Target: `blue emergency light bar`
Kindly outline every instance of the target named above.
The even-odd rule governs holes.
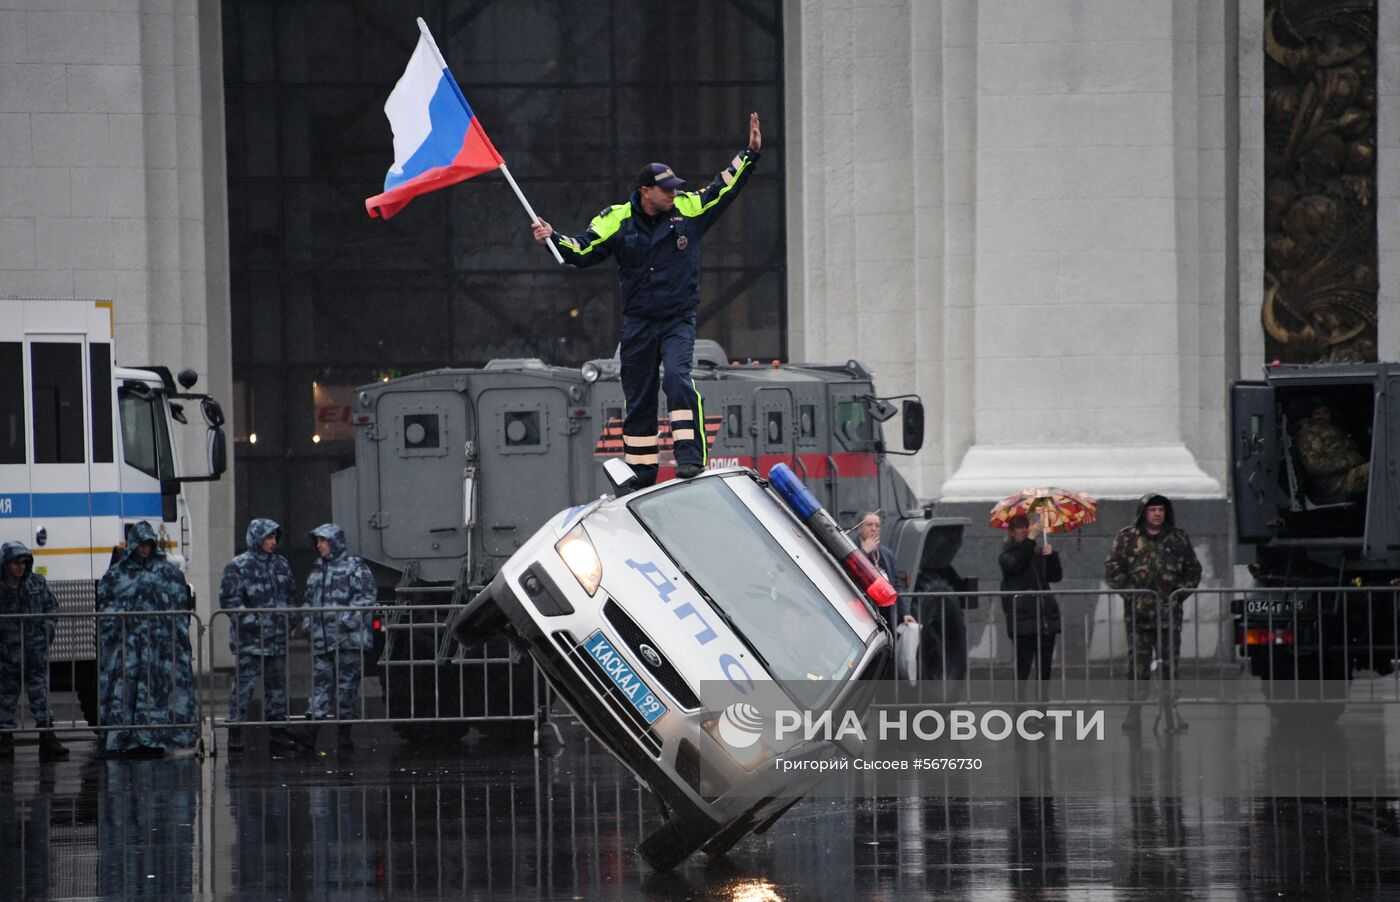
[[[799,518],[805,520],[814,514],[821,507],[818,501],[786,464],[778,463],[773,466],[769,474],[770,483]]]
[[[788,506],[812,531],[818,540],[841,564],[857,585],[881,607],[891,606],[897,599],[897,593],[888,581],[875,568],[868,557],[860,552],[851,540],[787,465],[778,462],[769,472],[769,482]]]

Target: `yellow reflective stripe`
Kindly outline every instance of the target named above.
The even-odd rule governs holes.
[[[102,554],[110,554],[115,546],[105,546],[103,547],[95,547],[39,548],[31,549],[31,554],[36,557],[45,556],[79,555]],[[173,541],[159,543],[161,548],[172,549],[178,547],[177,543]],[[124,544],[115,547],[125,548]]]
[[[629,464],[646,465],[657,465],[659,462],[659,454],[655,453],[647,454],[642,454],[626,453],[624,456],[624,462]]]
[[[701,463],[702,467],[708,467],[708,438],[704,430],[705,419],[703,397],[692,377],[691,384],[696,397],[697,411],[698,416],[697,423],[700,428],[699,442],[701,447],[702,459]]]
[[[702,201],[700,192],[690,192],[678,193],[675,200],[675,208],[686,216],[698,216],[715,205],[723,197],[731,191],[739,175],[746,169],[753,165],[752,159],[748,158],[741,159],[742,155],[735,158],[737,165],[732,177],[728,178],[725,185],[712,199],[707,202]]]
[[[695,438],[695,430],[691,428],[680,428],[672,430],[672,438],[679,441],[692,440]]]
[[[631,204],[619,204],[609,208],[590,222],[589,228],[596,237],[586,245],[582,245],[575,239],[561,236],[559,240],[575,253],[581,256],[586,255],[617,233],[623,221],[630,218]]]

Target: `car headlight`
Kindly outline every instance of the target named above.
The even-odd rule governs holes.
[[[556,551],[590,598],[595,595],[600,584],[602,572],[601,562],[594,546],[581,522],[555,544]]]

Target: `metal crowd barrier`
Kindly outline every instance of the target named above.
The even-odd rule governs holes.
[[[1391,587],[1206,588],[1179,591],[1165,600],[1146,590],[1048,590],[1058,602],[1060,630],[1050,648],[1052,657],[1048,675],[1040,670],[1039,650],[1009,637],[1001,600],[1040,593],[989,591],[904,592],[918,625],[918,673],[901,673],[898,703],[953,703],[975,705],[1051,700],[1073,703],[1130,703],[1154,700],[1166,692],[1173,701],[1201,704],[1264,702],[1271,706],[1346,701],[1400,703],[1400,670],[1395,663],[1400,646],[1400,589]]]
[[[530,660],[514,650],[503,636],[463,649],[447,631],[446,621],[460,606],[415,604],[380,607],[320,607],[217,610],[211,617],[211,627],[224,619],[230,632],[237,629],[236,619],[245,615],[266,615],[287,620],[287,654],[262,665],[254,698],[263,704],[262,716],[231,720],[226,716],[213,716],[210,728],[237,726],[281,726],[288,722],[266,719],[267,667],[280,667],[291,705],[310,698],[315,682],[315,647],[310,631],[336,629],[333,622],[345,615],[363,635],[376,635],[375,621],[382,627],[383,643],[364,650],[336,649],[323,654],[323,668],[328,667],[336,687],[344,673],[351,681],[359,657],[359,688],[353,717],[339,718],[334,694],[330,699],[326,722],[396,724],[411,738],[448,740],[460,737],[472,726],[513,723],[533,728],[536,740],[547,722],[549,705],[546,687]],[[288,710],[290,722],[306,721],[311,711]],[[210,630],[210,656],[216,636],[224,636],[224,630]],[[230,691],[240,677],[236,666],[230,677]],[[334,637],[326,636],[323,642],[328,646]]]
[[[128,730],[157,731],[193,730],[200,734],[206,723],[203,693],[197,675],[203,672],[204,624],[196,613],[189,611],[106,611],[102,612],[41,614],[0,614],[0,636],[5,634],[13,623],[18,637],[6,637],[6,648],[0,650],[0,667],[8,670],[12,686],[17,686],[14,714],[17,732],[123,731]],[[140,677],[149,685],[157,679],[156,668],[165,663],[176,680],[184,680],[189,687],[195,713],[193,721],[150,722],[151,712],[136,710],[127,719],[102,719],[99,707],[108,680],[125,680],[125,673],[106,673],[101,656],[102,641],[115,637],[124,650],[131,636],[138,636],[136,651],[142,655]],[[72,657],[52,662],[43,677],[51,723],[42,727],[34,721],[28,694],[31,661],[24,650],[25,633],[30,630],[47,631],[48,624],[54,624],[57,635],[76,632],[93,636],[90,658]],[[138,637],[146,632],[135,626],[139,621],[173,620],[168,647],[153,649]],[[181,631],[191,653],[188,669],[180,664]],[[9,655],[16,640],[20,651],[15,661]],[[82,621],[66,630],[62,625],[65,620]]]

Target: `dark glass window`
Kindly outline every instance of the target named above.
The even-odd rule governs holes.
[[[124,462],[154,478],[171,477],[174,473],[169,431],[158,396],[151,392],[124,390],[119,395]]]
[[[404,437],[405,447],[412,449],[427,449],[440,447],[440,438],[439,417],[435,414],[416,414],[404,416]]]
[[[89,358],[93,463],[109,463],[113,461],[112,410],[112,396],[113,386],[111,368],[111,346],[107,344],[89,344]]]
[[[26,463],[24,426],[25,420],[25,405],[23,388],[22,347],[21,342],[0,342],[0,385],[5,387],[0,393],[0,464]]]
[[[31,366],[35,463],[85,463],[83,383],[81,345],[76,343],[36,342],[31,345]]]
[[[777,443],[783,441],[784,437],[784,419],[782,411],[768,411],[766,418],[766,427],[767,441],[770,443]]]
[[[504,413],[504,432],[507,446],[525,446],[538,445],[541,440],[540,413],[536,411],[513,411]]]

